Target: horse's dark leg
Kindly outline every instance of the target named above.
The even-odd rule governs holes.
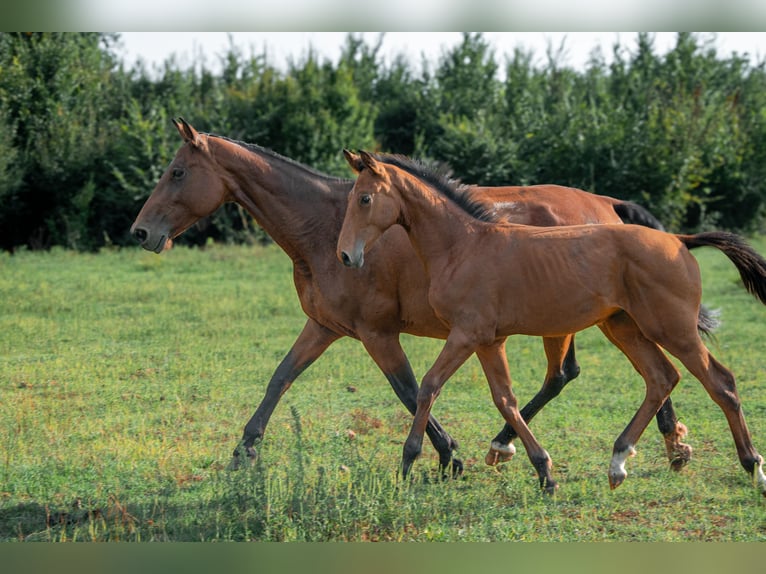
[[[528,422],[549,402],[558,395],[567,383],[579,375],[580,369],[575,356],[574,336],[570,335],[562,338],[544,338],[543,342],[548,364],[547,372],[543,385],[536,395],[520,411],[524,421]],[[486,464],[493,465],[510,460],[516,450],[511,441],[518,436],[507,422],[502,430],[493,440],[489,451],[485,458]]]
[[[362,335],[361,339],[367,351],[382,371],[399,399],[411,414],[415,414],[417,406],[418,383],[409,361],[400,345],[398,333],[391,335]],[[453,457],[453,451],[458,448],[458,443],[447,432],[434,417],[429,416],[426,428],[426,432],[439,455],[440,469],[444,475],[451,462],[452,466],[452,476],[455,477],[462,473],[463,465],[459,459]]]
[[[262,439],[267,424],[281,397],[287,390],[295,379],[325,351],[339,336],[314,321],[309,319],[290,350],[279,365],[268,383],[265,395],[254,414],[245,426],[243,437],[234,452],[230,468],[235,469],[240,467],[246,457],[252,460],[257,456],[254,445]]]
[[[673,408],[671,398],[668,397],[658,412],[656,416],[658,427],[664,438],[667,454],[672,469],[679,472],[691,459],[693,450],[691,446],[681,442],[688,432],[686,427],[683,423],[679,422]]]

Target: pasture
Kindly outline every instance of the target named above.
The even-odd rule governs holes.
[[[483,462],[490,441],[502,426],[477,360],[472,358],[447,383],[432,412],[459,442],[465,472],[459,480],[441,482],[436,474],[437,458],[428,440],[407,484],[398,481],[397,470],[411,419],[358,341],[341,339],[301,376],[285,394],[271,419],[255,465],[235,473],[227,470],[231,454],[270,377],[306,321],[292,285],[292,263],[277,247],[211,245],[204,249],[177,247],[161,256],[135,249],[106,249],[95,255],[59,250],[0,255],[0,541],[761,541],[766,540],[766,503],[740,467],[724,415],[687,372],[672,395],[680,420],[688,426],[694,460],[679,474],[669,471],[662,440],[653,421],[640,440],[623,485],[611,492],[606,476],[613,442],[642,400],[645,385],[624,357],[594,327],[576,338],[581,375],[529,425],[551,456],[560,489],[554,497],[543,496],[520,444],[515,459],[497,468]],[[713,248],[694,250],[702,267],[705,305],[721,310],[723,323],[711,348],[716,357],[734,371],[756,448],[766,453],[766,309],[745,292],[731,263]],[[546,366],[539,338],[513,337],[507,345],[515,392],[522,405],[537,391]],[[432,363],[443,342],[406,336],[401,339],[419,378]],[[756,239],[753,246],[766,254],[766,240]]]

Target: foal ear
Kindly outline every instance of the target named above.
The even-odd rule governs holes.
[[[354,172],[358,174],[364,167],[361,157],[347,149],[343,149],[343,153],[346,160]]]
[[[184,140],[195,147],[201,147],[202,139],[199,133],[185,120],[181,117],[172,120],[175,126]]]
[[[361,149],[360,155],[363,166],[369,169],[374,175],[379,176],[384,176],[384,171],[381,167],[379,162],[369,153]]]

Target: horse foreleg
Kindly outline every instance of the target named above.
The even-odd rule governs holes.
[[[626,460],[635,453],[635,446],[653,416],[655,416],[680,379],[680,374],[657,344],[646,338],[633,320],[626,313],[618,313],[599,326],[605,334],[628,358],[634,367],[644,379],[646,384],[646,393],[645,398],[632,420],[614,443],[613,454],[608,473],[610,486],[613,489],[619,486],[627,476],[625,465]]]
[[[367,351],[386,377],[398,398],[411,414],[415,414],[417,406],[418,385],[410,363],[400,344],[398,333],[392,335],[368,334],[360,334],[361,339]],[[463,465],[459,459],[453,457],[453,451],[458,448],[458,443],[447,432],[433,416],[429,416],[426,432],[439,455],[440,469],[444,475],[451,462],[452,468],[452,476],[457,477],[462,473]]]
[[[402,477],[406,478],[415,460],[421,454],[423,437],[430,418],[430,411],[444,384],[449,378],[471,355],[476,347],[472,340],[458,331],[453,329],[435,362],[424,377],[417,394],[415,413],[410,431],[403,448],[402,463]]]
[[[558,487],[552,476],[552,464],[549,454],[542,447],[531,432],[518,409],[516,399],[512,391],[510,375],[505,350],[505,339],[492,345],[479,347],[476,352],[488,381],[495,405],[519,437],[524,445],[531,463],[537,472],[541,487],[548,493],[553,493]]]
[[[548,337],[543,339],[544,348],[548,364],[545,379],[541,388],[535,396],[520,411],[522,418],[528,423],[546,404],[559,395],[564,386],[579,375],[580,369],[575,356],[574,335],[569,335],[564,337],[556,338]],[[506,423],[504,427],[496,437],[492,440],[489,451],[485,458],[486,465],[494,465],[510,460],[516,451],[512,441],[518,436],[510,425]]]
[[[272,376],[267,386],[265,395],[255,412],[244,428],[243,437],[234,452],[229,468],[235,470],[239,468],[247,457],[252,462],[257,456],[254,445],[262,439],[267,424],[282,395],[286,392],[296,378],[322,354],[339,336],[314,321],[309,319],[290,350],[281,362]]]

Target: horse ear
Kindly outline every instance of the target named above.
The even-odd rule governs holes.
[[[343,149],[343,153],[346,160],[355,173],[359,173],[364,167],[361,157],[347,149]]]
[[[367,168],[374,174],[378,176],[383,176],[384,172],[380,166],[379,162],[369,153],[361,149],[360,155],[363,166]]]
[[[181,117],[172,120],[183,139],[195,147],[201,147],[202,140],[199,133],[185,120]]]

